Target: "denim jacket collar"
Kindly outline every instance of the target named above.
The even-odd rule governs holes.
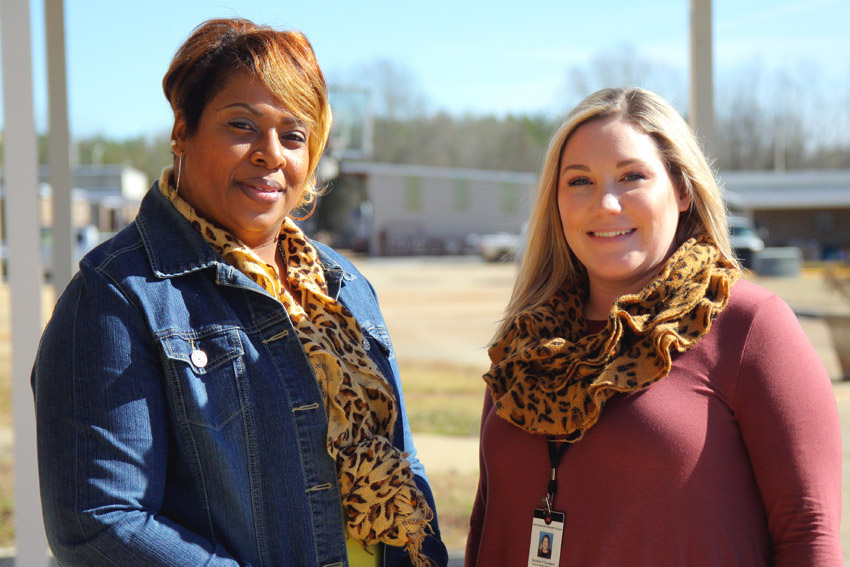
[[[197,271],[211,268],[216,270],[216,282],[226,285],[245,285],[247,281],[253,288],[263,289],[241,273],[236,268],[225,262],[162,193],[156,181],[142,201],[136,223],[154,274],[161,278],[177,277]],[[340,264],[328,256],[321,248],[317,248],[319,253],[319,259],[324,269],[330,296],[336,299],[344,282],[357,277],[345,271]],[[152,219],[164,219],[164,222],[152,222]]]

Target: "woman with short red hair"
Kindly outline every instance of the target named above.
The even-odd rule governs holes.
[[[174,112],[173,161],[145,197],[135,222],[82,259],[78,274],[64,292],[45,331],[33,372],[43,510],[50,545],[61,566],[281,567],[446,565],[447,556],[439,535],[432,494],[412,442],[391,343],[372,286],[343,256],[307,238],[293,220],[292,211],[316,199],[315,173],[332,124],[326,86],[309,42],[300,32],[281,32],[236,19],[207,21],[179,48],[162,84]]]

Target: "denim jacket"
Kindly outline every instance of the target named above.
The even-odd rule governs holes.
[[[135,222],[82,259],[79,271],[60,298],[42,338],[32,376],[36,407],[42,507],[49,542],[60,566],[290,567],[347,565],[343,515],[334,463],[326,449],[327,417],[321,392],[293,326],[281,304],[237,269],[223,261],[154,185],[145,197]],[[400,412],[392,442],[408,453],[415,479],[433,508],[433,497],[409,431],[393,349],[371,284],[347,261],[329,248],[317,244],[331,293],[353,313],[365,332],[364,346],[394,386]],[[423,549],[437,566],[448,562],[435,517]],[[385,567],[406,566],[409,561],[402,549],[384,546]]]

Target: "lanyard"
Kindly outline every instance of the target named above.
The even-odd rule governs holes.
[[[563,457],[571,443],[564,441],[559,441],[553,436],[547,435],[547,447],[551,466],[550,479],[548,485],[546,497],[543,500],[547,516],[551,516],[554,499],[557,489],[557,484],[556,473]]]

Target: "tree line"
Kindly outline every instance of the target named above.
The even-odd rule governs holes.
[[[592,58],[583,66],[571,68],[565,73],[560,98],[563,106],[548,113],[493,115],[455,115],[431,108],[426,92],[409,69],[391,60],[378,60],[351,71],[351,79],[330,76],[328,83],[370,90],[373,112],[373,162],[532,172],[539,171],[548,140],[567,111],[585,95],[605,86],[638,85],[657,91],[685,113],[682,102],[686,97],[686,79],[667,65],[644,57],[628,46],[622,46]],[[716,143],[715,167],[720,170],[741,170],[850,168],[850,74],[844,84],[828,83],[814,67],[803,64],[776,71],[754,62],[731,72],[719,73],[715,81]],[[115,140],[97,134],[75,141],[71,159],[78,164],[130,164],[156,180],[163,167],[171,163],[168,131],[158,136],[139,136]],[[46,163],[46,136],[39,136],[40,163]]]

